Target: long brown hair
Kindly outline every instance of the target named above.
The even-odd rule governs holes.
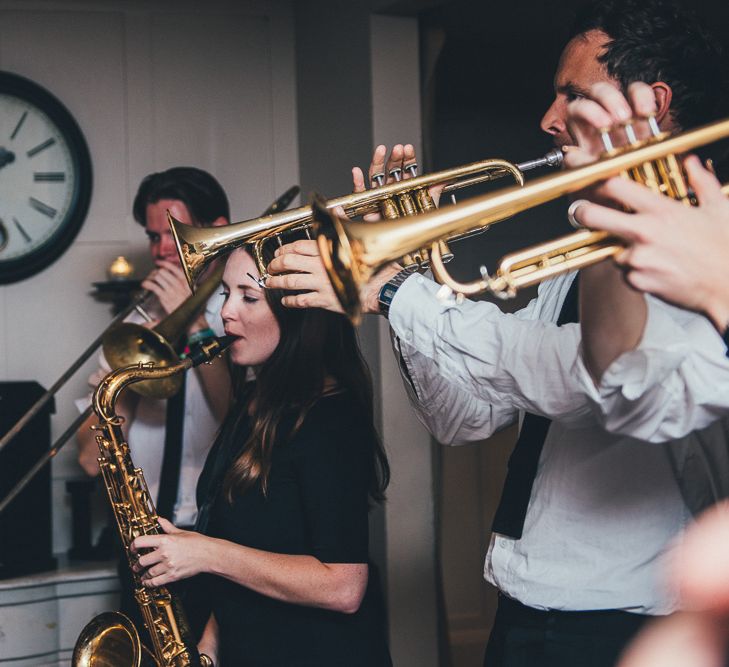
[[[228,500],[258,484],[266,494],[274,444],[288,442],[301,426],[308,412],[324,393],[326,378],[336,380],[336,391],[348,391],[370,431],[374,443],[370,480],[370,495],[373,500],[381,501],[390,476],[387,458],[374,426],[372,381],[369,370],[361,354],[354,327],[344,316],[323,310],[287,308],[280,303],[286,291],[266,288],[265,296],[281,330],[280,342],[271,356],[257,371],[255,382],[246,382],[247,367],[232,366],[234,401],[221,429],[220,436],[224,451],[237,446],[241,425],[249,419],[248,412],[253,402],[254,408],[250,417],[249,435],[224,480],[223,489]]]

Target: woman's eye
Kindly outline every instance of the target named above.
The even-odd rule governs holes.
[[[219,294],[226,300],[229,298],[229,292],[223,291],[222,290]]]
[[[258,302],[258,298],[247,296],[246,297],[245,295],[244,300],[246,303],[254,303]]]

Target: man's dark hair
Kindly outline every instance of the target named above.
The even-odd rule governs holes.
[[[599,59],[606,67],[608,74],[619,82],[624,89],[634,81],[656,82],[663,81],[671,87],[673,92],[671,107],[675,120],[685,130],[727,115],[721,45],[695,15],[677,0],[593,0],[578,11],[570,36],[572,38],[591,30],[600,30],[610,37],[605,52]]]
[[[212,175],[205,171],[192,167],[174,167],[162,172],[150,174],[142,180],[133,203],[133,216],[138,223],[146,227],[146,206],[164,199],[179,200],[185,204],[195,224],[204,227],[209,226],[220,217],[230,220],[229,205],[227,197],[222,187]]]

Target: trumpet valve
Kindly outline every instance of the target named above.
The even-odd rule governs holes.
[[[384,219],[394,220],[400,217],[400,210],[397,204],[393,198],[389,197],[384,199],[380,203],[380,213]]]
[[[421,268],[421,260],[418,254],[416,253],[414,254],[406,254],[401,258],[401,262],[405,270],[416,271]]]
[[[417,203],[418,209],[422,212],[426,212],[435,210],[436,206],[434,201],[427,189],[428,188],[418,188],[414,193]]]
[[[398,199],[400,207],[400,210],[403,216],[409,216],[416,215],[418,212],[415,202],[412,196],[409,192],[406,192],[398,195]]]

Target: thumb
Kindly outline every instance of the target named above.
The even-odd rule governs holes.
[[[183,531],[175,526],[168,520],[162,517],[158,517],[158,522],[164,533],[169,534],[179,533]]]

